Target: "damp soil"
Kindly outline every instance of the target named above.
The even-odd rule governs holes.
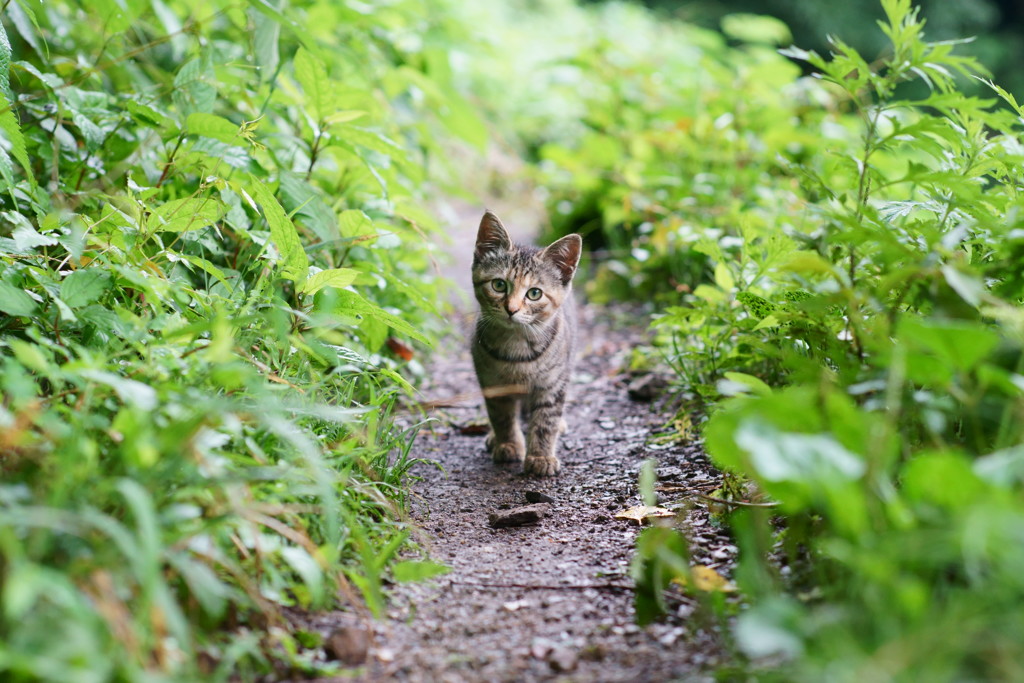
[[[698,441],[659,443],[657,436],[671,414],[669,399],[633,400],[638,379],[623,370],[633,349],[645,339],[643,318],[633,312],[586,306],[581,311],[581,348],[566,409],[567,431],[560,444],[561,474],[548,478],[524,477],[519,466],[493,464],[484,448],[484,412],[464,339],[450,339],[432,365],[424,397],[437,405],[432,424],[419,435],[411,456],[423,460],[413,468],[411,515],[431,560],[450,566],[451,572],[423,583],[391,585],[387,617],[374,623],[363,667],[352,671],[357,681],[644,681],[703,680],[723,659],[718,634],[696,615],[696,605],[681,594],[671,601],[672,611],[664,620],[643,628],[635,625],[630,564],[640,526],[615,514],[642,503],[638,489],[639,470],[646,459],[656,458],[659,489],[711,493],[721,482]],[[676,521],[691,538],[693,561],[730,575],[736,548],[699,498],[681,509]],[[539,518],[525,525],[494,528],[491,519],[532,503],[540,508]],[[325,634],[347,622],[343,614],[326,614],[309,625]],[[662,493],[663,500],[679,500],[679,493]]]

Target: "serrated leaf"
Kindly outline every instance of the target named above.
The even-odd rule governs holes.
[[[307,294],[312,294],[325,287],[343,288],[352,284],[360,273],[358,270],[347,268],[337,268],[319,271],[308,278],[302,287],[300,291]]]
[[[305,280],[308,270],[308,260],[295,227],[288,218],[283,208],[262,179],[250,174],[250,183],[246,189],[260,206],[270,228],[271,238],[281,256],[281,272],[284,277],[300,283]]]
[[[105,271],[95,268],[85,268],[71,273],[61,282],[60,291],[60,298],[68,306],[73,308],[87,305],[97,300],[110,285],[110,275]]]
[[[36,187],[36,180],[33,173],[27,152],[25,140],[18,121],[13,109],[16,104],[10,88],[9,74],[12,52],[8,37],[2,23],[0,23],[0,92],[4,97],[4,111],[0,112],[0,128],[9,144],[11,153],[23,168],[26,176],[32,186]],[[5,167],[4,171],[6,176],[8,171]],[[9,183],[13,179],[8,178]]]
[[[189,197],[181,199],[172,200],[154,209],[147,222],[147,230],[152,233],[157,232],[181,232],[199,229],[213,224],[221,217],[223,208],[219,202],[209,197]]]
[[[431,347],[430,341],[422,334],[405,321],[388,312],[354,292],[346,290],[338,290],[337,308],[339,313],[367,318],[381,323],[405,335],[413,338]]]
[[[58,243],[56,239],[47,235],[42,235],[23,217],[19,215],[20,220],[13,219],[13,215],[9,212],[5,212],[3,216],[5,220],[18,223],[18,227],[12,232],[11,236],[15,243],[17,250],[21,253],[29,252],[40,246],[52,246]]]

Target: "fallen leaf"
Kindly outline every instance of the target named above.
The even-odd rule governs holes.
[[[615,518],[622,519],[627,519],[636,521],[638,525],[643,524],[645,520],[652,518],[665,517],[671,517],[675,515],[672,511],[656,506],[641,505],[620,512],[614,515]]]
[[[385,342],[388,349],[406,361],[411,361],[414,356],[414,352],[412,348],[394,337],[388,337]]]
[[[690,570],[690,576],[678,576],[672,582],[685,588],[691,584],[695,589],[706,592],[735,592],[737,588],[734,584],[711,567],[704,565],[695,565]]]

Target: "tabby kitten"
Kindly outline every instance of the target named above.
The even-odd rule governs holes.
[[[480,306],[472,342],[472,355],[492,430],[487,443],[495,463],[523,462],[526,474],[548,476],[557,474],[561,466],[555,453],[558,436],[567,428],[562,414],[575,350],[577,327],[571,283],[581,255],[582,239],[576,233],[562,238],[543,249],[513,244],[497,215],[486,211],[479,226],[472,268],[474,291]],[[520,420],[528,421],[525,440]]]

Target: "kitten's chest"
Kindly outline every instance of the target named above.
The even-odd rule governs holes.
[[[478,377],[484,386],[515,385],[527,390],[535,386],[548,384],[550,376],[567,363],[571,345],[568,334],[563,325],[555,325],[548,334],[540,337],[534,337],[478,328],[474,336],[473,358]]]

